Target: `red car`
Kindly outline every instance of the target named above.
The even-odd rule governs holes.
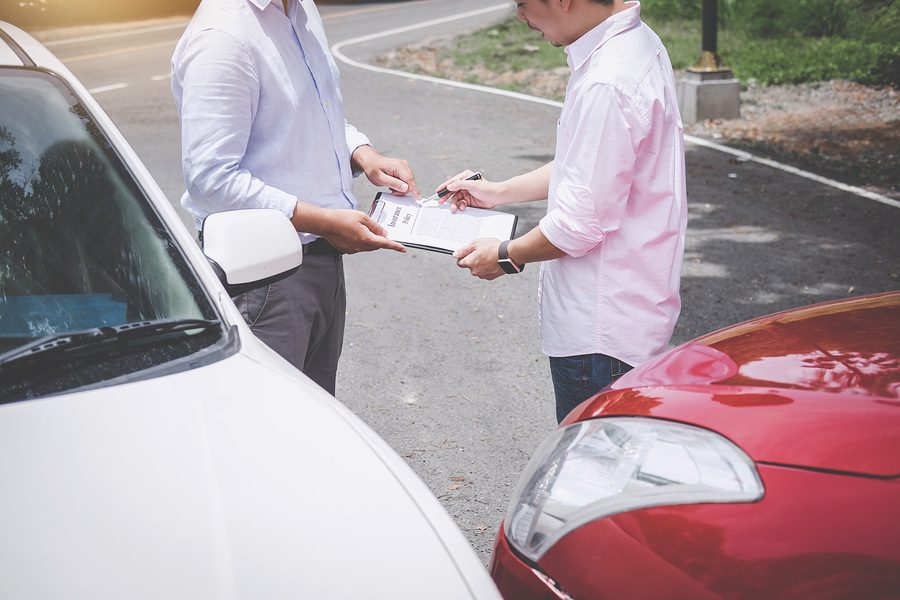
[[[490,573],[508,600],[630,598],[900,598],[900,291],[794,309],[727,328],[678,347],[636,369],[578,407],[538,449],[520,479],[495,546]]]

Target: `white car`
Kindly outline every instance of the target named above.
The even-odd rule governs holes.
[[[224,213],[204,224],[205,256],[114,124],[65,66],[30,36],[10,24],[0,23],[0,482],[0,598],[170,599],[277,598],[500,598],[479,559],[438,501],[400,458],[360,420],[253,336],[231,301],[226,286],[245,285],[303,267],[298,238],[285,217],[265,210]]]

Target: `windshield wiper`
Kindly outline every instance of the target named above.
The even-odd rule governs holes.
[[[114,326],[105,326],[81,331],[50,335],[38,339],[0,355],[0,365],[25,360],[39,355],[42,356],[62,354],[99,346],[109,342],[121,342],[151,338],[161,335],[176,332],[199,330],[203,331],[222,326],[218,320],[192,319],[181,319],[179,320],[156,320],[142,321]]]

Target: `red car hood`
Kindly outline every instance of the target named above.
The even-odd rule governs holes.
[[[628,373],[609,389],[580,406],[565,422],[610,415],[642,415],[681,421],[714,430],[734,441],[759,462],[885,477],[900,476],[900,292],[812,306],[771,315],[715,332],[676,348]]]

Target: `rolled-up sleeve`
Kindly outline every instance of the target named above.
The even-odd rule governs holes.
[[[291,216],[298,201],[294,195],[266,184],[242,166],[260,93],[260,85],[251,58],[238,39],[221,31],[210,29],[198,32],[193,36],[177,64],[173,64],[173,87],[181,116],[183,171],[187,191],[194,203],[207,212],[251,208],[273,208]]]
[[[371,145],[369,138],[354,126],[345,120],[345,134],[350,155],[357,148],[364,145]]]
[[[585,255],[602,242],[607,233],[618,228],[626,208],[631,188],[637,147],[646,129],[644,121],[628,100],[611,85],[595,84],[580,95],[578,105],[572,107],[571,118],[560,126],[558,135],[565,136],[569,143],[564,157],[557,156],[558,177],[555,192],[555,204],[539,224],[542,234],[555,246],[574,258]]]
[[[369,138],[354,126],[345,120],[345,135],[349,152],[351,157],[356,149],[364,145],[371,145]],[[353,177],[357,177],[364,172],[360,169],[353,169]]]

